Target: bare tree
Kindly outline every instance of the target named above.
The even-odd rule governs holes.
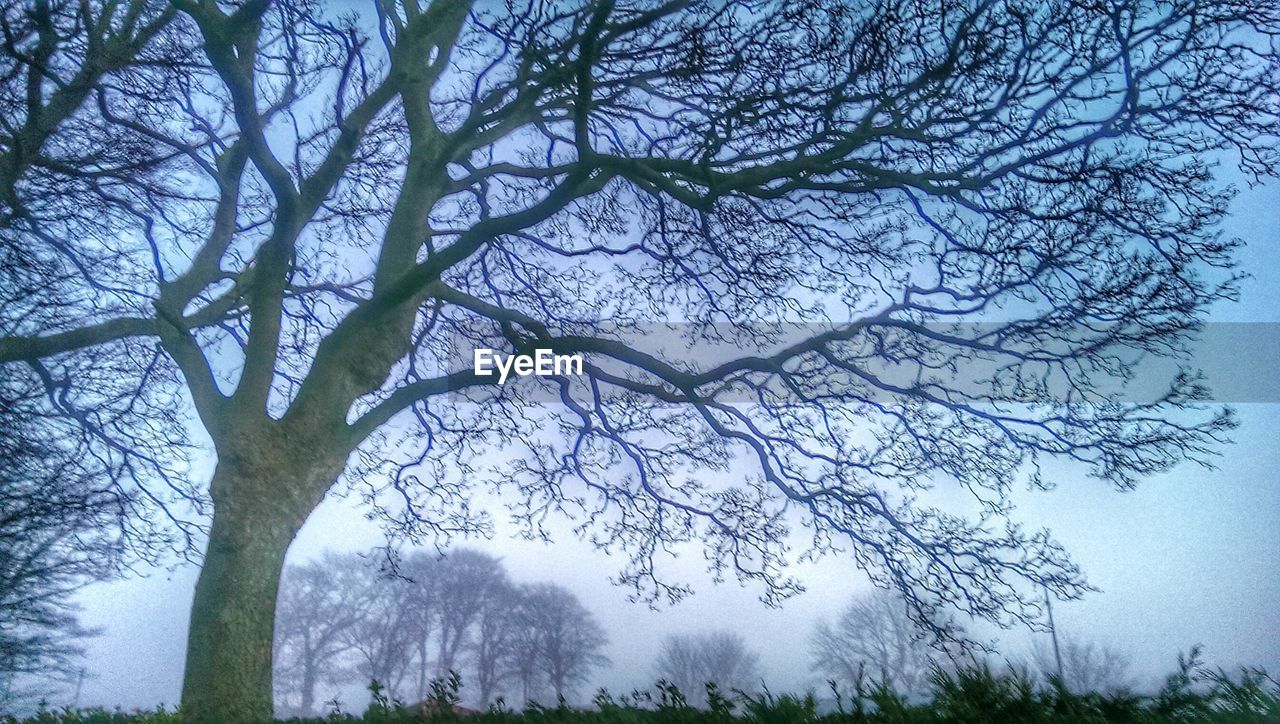
[[[362,605],[368,593],[365,589],[371,579],[366,573],[367,563],[358,556],[331,554],[305,564],[286,567],[282,579],[276,613],[277,619],[273,652],[275,659],[274,673],[277,702],[286,703],[295,692],[300,696],[296,715],[310,716],[315,714],[317,686],[346,681],[349,675],[347,656],[352,647],[351,632],[361,623],[360,617],[366,613]]]
[[[1131,689],[1133,682],[1130,672],[1130,658],[1115,648],[1100,644],[1064,637],[1059,648],[1062,683],[1069,692],[1081,695],[1092,692],[1108,694]],[[1038,639],[1032,647],[1032,658],[1035,669],[1040,676],[1047,678],[1059,675],[1058,658],[1047,643]]]
[[[360,596],[355,604],[357,611],[355,623],[346,630],[346,645],[357,654],[357,663],[354,670],[361,683],[376,681],[382,685],[387,696],[394,699],[404,697],[406,684],[411,681],[418,659],[414,656],[422,649],[421,608],[418,604],[419,590],[414,581],[404,577],[397,571],[373,565],[367,559],[359,566],[360,580],[354,585]]]
[[[476,702],[480,708],[487,707],[510,680],[519,678],[518,648],[521,637],[520,625],[524,620],[520,612],[521,603],[519,588],[505,581],[502,585],[492,587],[481,601],[475,619],[475,631],[469,647],[476,694]]]
[[[507,664],[510,677],[518,688],[519,702],[524,703],[536,700],[542,690],[546,677],[541,665],[541,638],[538,625],[537,601],[529,596],[530,590],[529,586],[520,586],[516,588],[512,616],[513,624],[508,645]]]
[[[729,631],[711,632],[668,636],[664,639],[655,668],[657,676],[677,686],[691,704],[704,707],[707,703],[706,686],[714,683],[723,694],[737,690],[750,692],[759,681],[758,654],[748,649],[742,635]]]
[[[503,599],[509,587],[506,571],[498,559],[482,552],[466,549],[451,551],[442,561],[435,580],[439,593],[440,629],[437,674],[444,675],[456,668],[459,656],[469,643],[468,635],[491,599]]]
[[[439,588],[436,584],[440,555],[419,550],[402,559],[395,555],[389,562],[389,576],[399,579],[390,584],[385,578],[370,581],[370,585],[393,585],[403,589],[398,599],[401,610],[397,613],[400,630],[396,633],[409,643],[409,647],[401,653],[413,660],[406,665],[416,671],[416,698],[420,701],[425,698],[431,680],[437,672],[434,663],[434,642],[439,632],[441,600]]]
[[[417,695],[420,700],[426,696],[430,679],[446,677],[452,670],[461,673],[460,655],[470,646],[476,623],[493,598],[504,599],[509,586],[505,569],[496,557],[471,549],[459,548],[440,555],[423,552],[413,554],[397,565],[397,574],[404,578],[413,593],[404,603],[408,609],[406,623],[412,630],[418,674]]]
[[[586,681],[595,669],[610,662],[600,651],[608,641],[605,633],[594,617],[572,592],[560,586],[543,583],[523,587],[521,624],[527,631],[526,641],[530,646],[531,659],[526,662],[537,666],[550,689],[550,694],[558,700],[572,695],[576,686]],[[527,699],[534,678],[530,676],[523,681]]]
[[[45,452],[8,425],[13,421],[6,405],[0,402],[0,711],[24,697],[20,677],[38,677],[40,688],[73,671],[80,651],[79,640],[86,632],[79,624],[70,594],[109,570],[94,560],[95,551],[82,549],[76,536],[98,537],[94,494],[74,481],[62,477],[67,471],[56,464],[50,469]],[[25,692],[32,697],[46,690],[41,688]]]
[[[1119,388],[1137,355],[1178,356],[1212,302],[1235,295],[1231,241],[1217,231],[1230,197],[1205,154],[1228,156],[1255,178],[1276,172],[1277,7],[1272,0],[878,3],[782,0],[755,7],[726,2],[374,2],[357,18],[302,0],[7,3],[0,94],[0,231],[5,249],[30,256],[0,323],[3,373],[48,392],[37,417],[81,426],[119,487],[139,490],[189,544],[206,543],[190,626],[182,705],[192,717],[232,721],[270,718],[273,609],[287,545],[339,477],[389,493],[376,507],[402,537],[487,530],[484,514],[467,506],[469,483],[500,480],[532,535],[554,513],[593,524],[598,545],[630,552],[619,580],[650,600],[688,592],[662,574],[658,550],[704,541],[713,570],[760,582],[772,603],[798,589],[785,572],[789,520],[812,527],[813,555],[846,549],[881,582],[899,587],[920,622],[949,605],[1004,624],[1037,617],[1040,586],[1069,599],[1085,590],[1081,574],[1047,533],[1004,524],[1013,480],[1037,481],[1043,459],[1066,458],[1124,489],[1187,458],[1205,462],[1233,418],[1196,404],[1206,393],[1190,369],[1153,401],[1131,401]],[[586,356],[585,374],[496,383],[454,356],[472,346],[527,353],[536,348]],[[208,486],[184,475],[179,413],[193,407],[218,454]],[[971,490],[984,511],[969,518],[929,506],[915,490],[941,480]],[[649,323],[686,319],[669,344],[643,345]],[[732,350],[720,360],[689,357],[691,346]]]
[[[810,638],[812,667],[823,676],[851,689],[864,684],[885,685],[903,695],[918,696],[927,692],[931,667],[946,660],[944,655],[930,646],[931,632],[920,627],[912,620],[906,601],[894,591],[879,590],[853,599],[832,622],[819,621]]]
[[[38,389],[23,389],[0,378],[0,709],[46,695],[80,671],[81,638],[94,632],[80,626],[73,595],[86,584],[115,576],[148,552],[134,550],[150,538],[143,528],[130,535],[130,526],[146,524],[134,519],[134,501],[104,482],[97,462],[76,436],[58,437],[50,434],[68,430],[34,423],[30,415],[33,398],[42,395]]]
[[[498,558],[465,547],[442,554],[418,551],[407,556],[391,555],[330,555],[306,565],[286,568],[276,615],[276,698],[284,709],[295,694],[300,698],[299,713],[312,713],[316,686],[324,682],[366,683],[377,679],[388,697],[406,700],[415,694],[424,700],[431,680],[458,671],[474,688],[476,701],[482,706],[490,702],[508,681],[518,681],[529,696],[540,692],[544,683],[556,696],[568,692],[605,659],[597,652],[605,641],[600,627],[571,592],[553,585],[514,586]]]

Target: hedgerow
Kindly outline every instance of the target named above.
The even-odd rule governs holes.
[[[932,672],[930,698],[915,703],[884,687],[860,686],[846,693],[832,682],[832,697],[822,701],[812,692],[801,695],[720,691],[708,684],[706,708],[693,707],[677,686],[661,680],[652,690],[639,690],[617,697],[601,689],[589,707],[572,707],[562,700],[553,707],[531,702],[521,710],[513,710],[500,700],[482,713],[460,707],[460,680],[456,675],[433,683],[431,697],[414,707],[389,699],[375,681],[371,686],[372,702],[360,716],[335,707],[326,717],[285,719],[295,723],[338,722],[457,724],[923,724],[941,723],[1096,724],[1119,722],[1139,724],[1264,724],[1280,722],[1280,682],[1263,670],[1245,667],[1234,673],[1202,667],[1197,648],[1189,655],[1179,657],[1179,667],[1153,696],[1125,692],[1074,694],[1052,677],[1044,684],[1017,670],[998,671],[984,665]],[[6,718],[4,723],[163,724],[182,722],[181,712],[161,707],[153,710],[43,709],[27,719]]]

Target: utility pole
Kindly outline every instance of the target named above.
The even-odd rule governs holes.
[[[86,672],[85,666],[81,666],[79,670],[75,690],[73,706],[77,708],[79,707],[82,688]]]
[[[1053,615],[1051,599],[1047,586],[1042,586],[1044,590],[1046,606],[1048,614],[1048,618],[1058,678],[1065,684],[1062,659],[1060,651],[1059,642]]]

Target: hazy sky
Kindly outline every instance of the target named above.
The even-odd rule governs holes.
[[[1097,481],[1061,474],[1057,491],[1020,495],[1022,521],[1051,528],[1102,592],[1055,608],[1061,633],[1110,645],[1130,654],[1141,684],[1171,670],[1177,653],[1195,643],[1204,643],[1209,662],[1229,666],[1244,662],[1280,670],[1280,448],[1280,404],[1239,404],[1241,427],[1214,471],[1189,466],[1147,481],[1134,492],[1118,493]],[[758,590],[732,582],[716,586],[701,575],[701,550],[689,548],[678,566],[697,587],[694,597],[658,612],[626,601],[626,591],[610,586],[607,579],[621,564],[564,535],[552,546],[512,540],[500,530],[496,539],[468,544],[502,557],[513,577],[520,581],[550,580],[572,588],[610,633],[612,664],[582,694],[604,685],[617,692],[652,683],[652,661],[664,633],[727,626],[738,629],[761,654],[762,672],[773,691],[822,686],[808,670],[807,636],[816,619],[834,614],[851,595],[866,588],[865,578],[849,561],[830,559],[794,569],[809,590],[774,611],[757,602]],[[103,631],[89,644],[88,673],[78,704],[133,707],[176,703],[180,690],[186,623],[197,569],[189,566],[127,581],[96,585],[83,592],[84,622]],[[1280,323],[1280,263],[1276,258],[1276,230],[1280,228],[1280,195],[1275,186],[1244,191],[1236,200],[1227,230],[1251,242],[1241,256],[1243,268],[1251,273],[1241,304],[1219,307],[1213,321]],[[350,501],[329,500],[313,515],[290,551],[290,561],[304,561],[328,547],[364,551],[382,540],[379,532]],[[1220,379],[1272,382],[1278,325],[1258,325],[1259,343],[1253,354],[1234,355],[1215,371]],[[1007,653],[1025,654],[1032,635],[1019,629],[1003,635]],[[364,702],[348,694],[344,701],[357,710]]]

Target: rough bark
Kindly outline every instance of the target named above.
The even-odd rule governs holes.
[[[182,699],[183,719],[200,722],[255,722],[272,720],[272,666],[273,630],[278,589],[287,550],[295,535],[342,469],[331,464],[309,466],[301,470],[283,457],[272,464],[250,466],[220,462],[211,485],[214,501],[214,513],[204,563],[196,585],[192,609]]]

